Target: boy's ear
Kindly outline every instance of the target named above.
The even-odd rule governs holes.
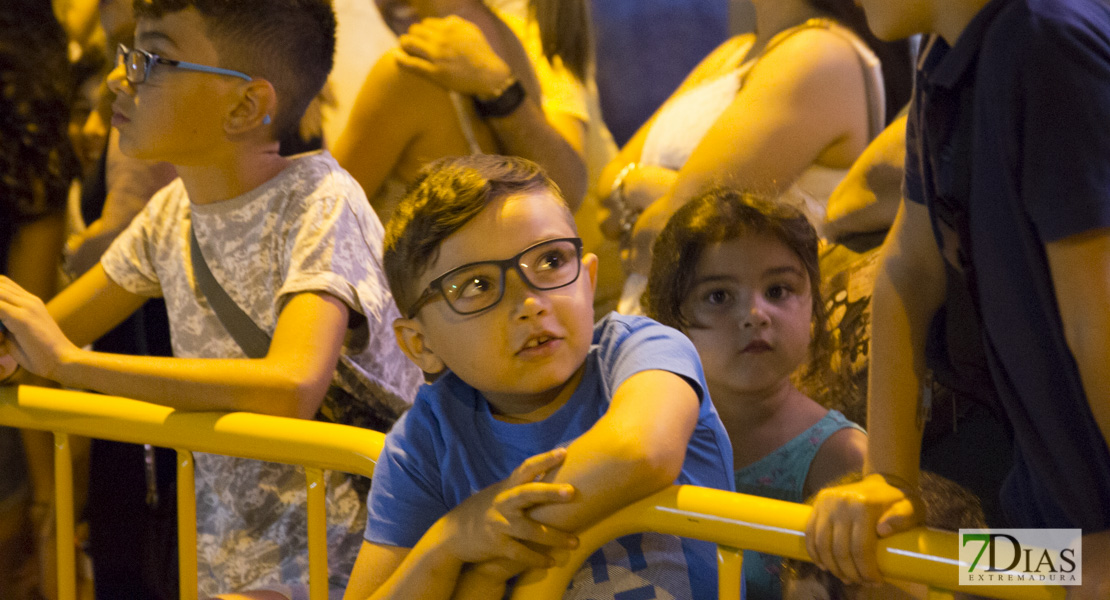
[[[399,318],[394,320],[393,327],[397,343],[405,355],[425,373],[439,373],[445,369],[445,365],[439,357],[427,346],[422,324],[416,319]]]
[[[591,285],[591,290],[596,294],[597,275],[598,271],[599,259],[597,255],[592,253],[585,253],[582,259],[583,265],[587,271]]]
[[[264,79],[256,79],[242,84],[235,102],[224,121],[224,131],[229,135],[243,134],[260,126],[268,125],[277,109],[277,99],[275,91],[271,83]]]

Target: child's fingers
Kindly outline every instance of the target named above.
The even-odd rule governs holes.
[[[851,554],[852,562],[861,581],[879,582],[883,578],[879,572],[878,551],[879,538],[875,534],[875,530],[870,528],[871,520],[858,520],[851,525]]]
[[[506,481],[510,487],[534,481],[562,463],[566,456],[566,448],[558,448],[529,458],[516,468]]]
[[[505,546],[502,553],[503,557],[526,565],[530,568],[547,568],[553,565],[555,561],[550,556],[527,547],[525,544],[517,541],[510,541]]]
[[[572,534],[563,531],[525,518],[510,523],[508,532],[510,536],[519,540],[533,543],[552,548],[572,549],[578,546],[578,538]]]
[[[509,515],[521,513],[528,508],[538,504],[562,502],[569,502],[574,496],[574,488],[568,484],[557,484],[541,482],[530,482],[517,485],[501,491],[494,499],[494,506],[503,514]]]

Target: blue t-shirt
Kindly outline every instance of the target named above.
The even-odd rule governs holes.
[[[731,442],[709,397],[696,349],[680,332],[642,317],[621,316],[613,313],[595,325],[593,341],[579,385],[566,404],[542,422],[513,425],[494,419],[482,394],[451,373],[421,388],[413,405],[388,434],[369,495],[366,539],[373,543],[412,548],[434,522],[473,494],[507,477],[522,461],[537,454],[567,445],[591,428],[608,409],[615,390],[630,376],[646,370],[663,370],[675,373],[690,383],[701,399],[698,422],[689,443],[683,469],[675,482],[733,491]],[[622,537],[597,550],[575,577],[567,597],[620,598],[620,592],[630,592],[629,598],[716,598],[717,574],[714,544],[649,533]]]
[[[1014,527],[1080,527],[1089,532],[1110,528],[1110,453],[1089,408],[1076,363],[1066,343],[1044,244],[1110,226],[1110,4],[1100,0],[992,0],[977,14],[951,49],[940,37],[929,41],[921,61],[907,129],[906,199],[927,205],[942,253],[967,276],[982,328],[982,344],[992,380],[1015,435],[1015,466],[1003,488],[1003,505]]]

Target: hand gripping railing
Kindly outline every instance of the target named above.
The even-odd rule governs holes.
[[[55,432],[55,497],[57,529],[58,591],[60,600],[73,600],[76,594],[72,460],[68,435],[77,435],[124,442],[150,444],[177,449],[177,479],[180,597],[184,600],[197,599],[196,520],[193,451],[227,455],[304,466],[306,472],[310,593],[312,600],[327,599],[328,588],[324,469],[371,476],[385,439],[382,433],[341,425],[247,413],[177,412],[170,408],[122,398],[28,386],[0,387],[0,425]]]
[[[718,544],[719,598],[733,600],[740,597],[742,548],[809,561],[803,533],[812,508],[805,505],[693,486],[673,486],[641,500],[605,518],[579,534],[579,545],[561,565],[551,569],[526,572],[513,591],[512,600],[546,600],[560,598],[578,569],[594,551],[610,540],[629,534],[649,531],[710,541]],[[957,534],[924,528],[918,528],[879,541],[878,566],[885,578],[923,583],[930,586],[929,600],[952,599],[952,594],[943,590],[956,588],[959,569]],[[1004,599],[1062,600],[1066,594],[1061,586],[1022,585],[962,587],[961,592]]]

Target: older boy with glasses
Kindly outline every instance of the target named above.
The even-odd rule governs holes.
[[[576,543],[571,533],[648,494],[675,483],[732,489],[732,446],[710,400],[696,351],[684,335],[648,319],[610,314],[594,325],[592,301],[598,259],[582,253],[572,216],[554,184],[534,164],[522,159],[479,155],[436,162],[425,169],[389,224],[384,261],[397,304],[407,317],[394,322],[395,334],[404,352],[426,372],[441,374],[434,384],[422,388],[414,404],[389,433],[370,494],[366,537],[345,598],[447,598],[468,592],[482,598],[500,598],[509,579],[526,568],[551,566],[551,554]],[[573,580],[570,598],[715,598],[715,553],[713,545],[650,533],[623,537],[597,551]]]
[[[8,280],[0,278],[0,319],[9,331],[0,338],[0,354],[10,354],[27,370],[70,386],[146,400],[185,410],[249,411],[386,429],[414,393],[421,377],[396,348],[388,327],[397,314],[385,283],[380,250],[383,229],[357,184],[326,152],[287,158],[278,155],[279,138],[297,127],[305,108],[321,88],[333,62],[335,20],[328,0],[136,1],[136,48],[121,47],[109,84],[116,93],[112,123],[119,130],[121,150],[131,157],[172,162],[180,178],[157,193],[96,266],[46,306]],[[205,454],[196,456],[198,572],[201,596],[268,586],[307,583],[307,563],[304,478],[293,467]],[[132,312],[149,296],[165,296],[171,323],[174,358],[138,357],[100,353],[81,349]],[[332,592],[340,595],[359,546],[365,512],[354,480],[342,473],[328,475],[328,526]]]

